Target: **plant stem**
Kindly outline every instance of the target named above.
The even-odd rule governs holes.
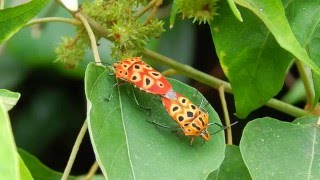
[[[1,11],[4,7],[4,1],[6,0],[0,0],[0,9]]]
[[[99,169],[99,166],[96,160],[91,167],[87,175],[86,175],[84,179],[87,180],[93,179],[92,178],[95,174],[98,169]]]
[[[155,5],[158,0],[153,0],[149,2],[150,3],[134,15],[136,16],[134,17],[139,18],[140,17],[145,13],[153,6]]]
[[[84,26],[87,31],[88,35],[90,39],[92,51],[93,51],[94,59],[97,64],[100,64],[101,62],[98,50],[96,39],[94,34],[86,18],[79,12],[75,14],[75,17],[79,18],[81,22],[82,22]]]
[[[141,53],[146,57],[154,60],[171,68],[176,70],[179,73],[216,89],[218,89],[221,85],[224,86],[225,92],[232,93],[232,89],[229,83],[202,72],[191,67],[187,65],[179,63],[176,61],[167,57],[150,50],[144,48],[144,49]],[[304,116],[311,113],[302,109],[276,99],[272,98],[266,103],[266,107],[267,106],[280,111],[286,113],[295,117],[299,117]],[[92,19],[87,18],[89,23],[97,35],[101,36],[113,42],[113,39],[109,35],[110,33],[104,28]]]
[[[34,19],[30,21],[26,24],[25,23],[25,27],[28,26],[35,24],[49,22],[61,22],[71,24],[75,26],[81,26],[81,22],[75,19],[66,18],[56,17],[45,17],[47,18],[42,18]]]
[[[176,75],[177,74],[176,70],[172,69],[168,69],[160,73],[164,76]]]
[[[66,180],[69,175],[74,162],[78,151],[81,143],[87,130],[88,124],[86,119],[78,135],[74,145],[71,152],[67,165],[65,169],[62,177],[61,180]]]
[[[290,104],[284,102],[274,98],[271,98],[265,105],[271,108],[275,109],[279,111],[290,115],[294,117],[300,117],[308,115],[311,115],[312,113],[308,111],[302,109],[294,106]]]
[[[148,18],[144,24],[145,25],[149,23],[155,15],[157,11],[161,4],[162,4],[163,0],[157,0],[157,1],[152,10],[151,13],[150,13]]]
[[[226,101],[225,97],[224,86],[220,86],[218,89],[221,102],[223,110],[225,122],[225,124],[227,128],[227,143],[228,145],[232,145],[233,144],[232,137],[232,133],[230,120],[228,110]]]
[[[297,60],[295,62],[301,78],[304,84],[304,86],[306,94],[307,102],[306,107],[310,107],[311,108],[313,103],[314,95],[313,90],[310,79],[308,77],[308,73],[304,65],[304,64],[301,63],[301,61]]]

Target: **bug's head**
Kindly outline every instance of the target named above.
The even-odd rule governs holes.
[[[210,134],[207,129],[205,129],[201,132],[200,137],[202,138],[206,141],[209,141],[210,139]]]
[[[116,69],[121,63],[122,62],[116,62],[111,65]]]

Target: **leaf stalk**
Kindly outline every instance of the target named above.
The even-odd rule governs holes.
[[[40,18],[34,19],[25,24],[25,27],[28,26],[40,23],[53,22],[61,22],[71,24],[78,27],[81,26],[81,22],[75,19],[66,18],[56,17],[47,17],[43,18]]]
[[[308,73],[306,68],[302,62],[298,60],[297,59],[296,64],[297,68],[304,85],[305,90],[306,94],[307,104],[306,102],[306,107],[308,107],[312,108],[313,101],[314,97],[314,94],[312,84],[310,78],[308,78]]]

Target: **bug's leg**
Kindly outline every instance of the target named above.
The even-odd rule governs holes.
[[[179,132],[176,134],[181,135],[183,134],[183,131],[178,131],[181,130],[181,129],[182,128],[173,126],[165,125],[161,124],[155,121],[151,121],[147,120],[146,121],[155,125],[158,127],[169,129],[172,133],[174,133]]]
[[[103,62],[101,61],[99,62],[95,62],[95,64],[100,65],[106,65],[111,66],[111,64],[107,62]]]
[[[136,97],[134,89],[133,89],[132,93],[133,91],[133,96],[137,105],[141,108],[145,110],[145,111],[149,111],[148,112],[149,117],[151,115],[151,111],[152,109],[148,107],[143,107],[145,106],[140,105]]]
[[[204,108],[209,104],[209,102],[203,99],[202,99],[200,103],[199,108],[205,110],[206,112],[208,111]],[[204,101],[205,101],[205,102],[204,103]]]
[[[113,92],[116,86],[120,86],[124,84],[124,82],[119,82],[119,80],[116,80],[116,83],[112,86],[111,93],[108,95],[109,96],[104,99],[109,102],[110,102],[110,101],[112,97]],[[113,73],[109,73],[109,76],[113,76],[114,74],[115,73],[111,74]]]
[[[190,142],[190,146],[192,146],[194,139],[194,137],[192,137]]]
[[[206,100],[202,99],[201,100],[199,107],[201,109],[205,110],[206,112],[208,111],[204,108],[210,103]],[[197,95],[201,93],[197,90],[196,93],[193,94],[193,97],[199,96]]]
[[[147,122],[151,123],[160,127],[170,129],[174,127],[167,125],[165,125],[161,124],[155,121],[152,121],[146,120]]]
[[[115,88],[118,84],[119,83],[115,83],[112,87],[111,91],[108,96],[109,97],[103,98],[107,101],[110,102],[112,97],[113,92]]]

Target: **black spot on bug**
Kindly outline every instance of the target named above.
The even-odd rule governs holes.
[[[190,124],[184,124],[185,128],[186,127]]]
[[[161,74],[154,72],[152,73],[151,74],[155,76],[159,76]]]
[[[139,65],[135,65],[134,68],[136,69],[140,69],[140,66]]]
[[[147,77],[145,81],[147,86],[151,83],[150,79],[148,78]]]
[[[178,110],[180,108],[177,106],[173,107],[172,110],[173,112]]]
[[[193,117],[193,113],[189,111],[187,113],[188,118],[189,117]]]
[[[127,65],[122,65],[125,67],[127,67]]]
[[[128,72],[126,72],[125,75],[128,75]]]
[[[119,73],[123,74],[122,73],[124,72],[120,70]]]
[[[182,99],[182,101],[180,102],[185,103],[186,101],[186,99]]]
[[[198,130],[200,130],[200,128],[194,123],[192,123],[192,126],[196,128]]]
[[[200,116],[199,118],[200,122],[201,120],[202,126],[204,126],[204,122],[202,118]]]
[[[191,107],[194,111],[196,108],[196,106],[192,104],[191,103]]]
[[[161,83],[159,83],[159,86],[161,87],[165,86]]]
[[[179,121],[183,121],[184,120],[183,116],[179,116],[178,119]]]
[[[136,80],[137,78],[137,76],[133,76],[132,79],[132,80]]]

